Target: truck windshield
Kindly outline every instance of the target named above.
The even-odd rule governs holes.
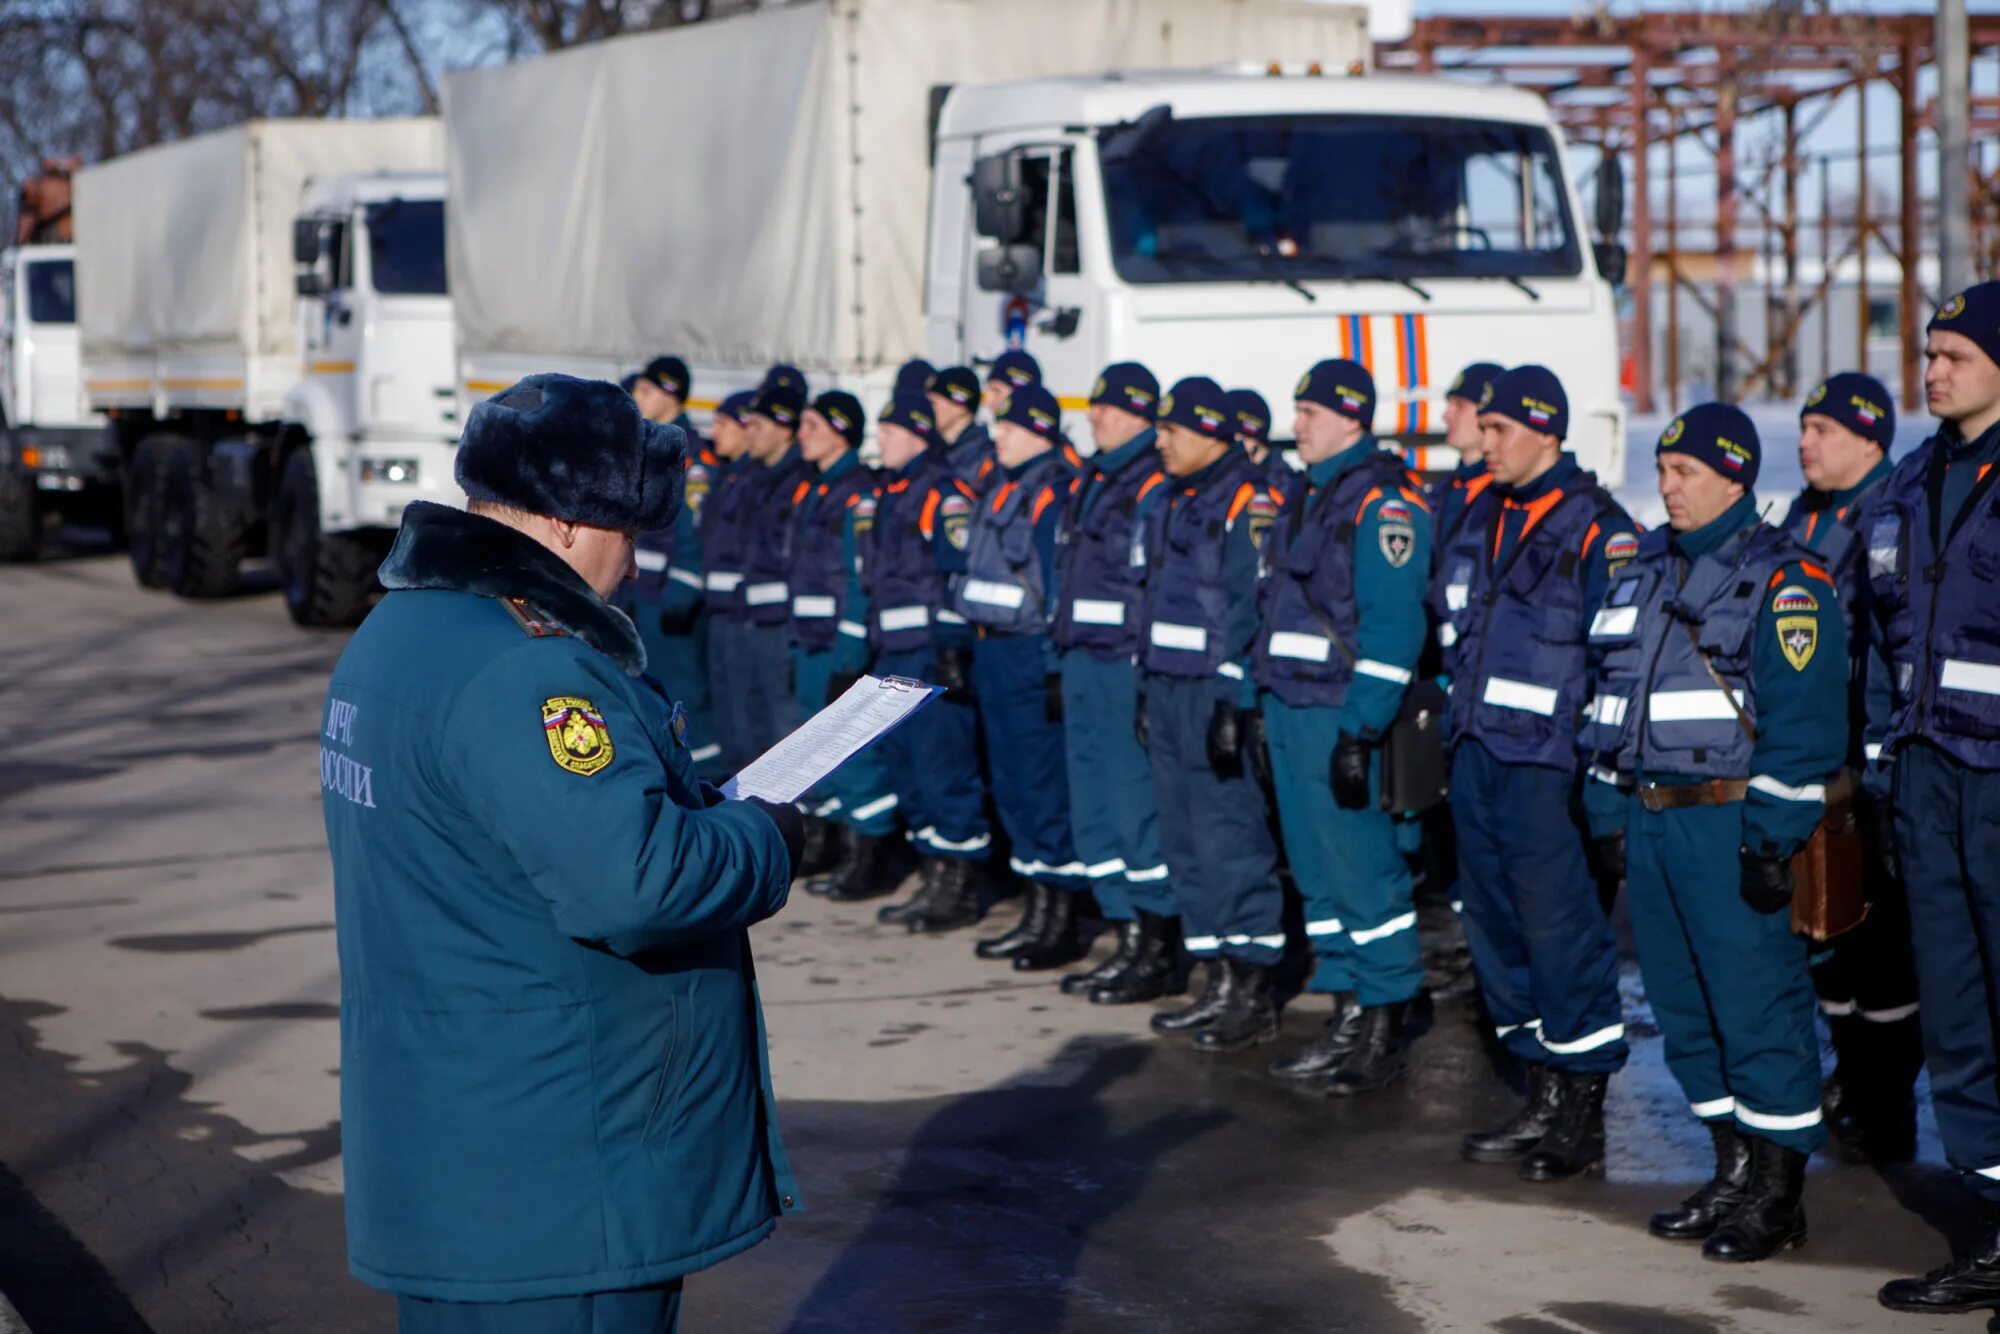
[[[447,293],[444,233],[444,203],[436,200],[422,201],[392,200],[367,206],[366,215],[373,290],[384,295],[443,295]]]
[[[26,286],[28,317],[31,323],[49,325],[66,325],[75,323],[75,294],[73,261],[66,259],[35,262],[26,266]]]
[[[1105,155],[1103,172],[1115,269],[1126,282],[1140,283],[1439,277],[1553,277],[1579,274],[1581,261],[1554,141],[1535,126],[1444,118],[1343,115],[1288,115],[1264,117],[1173,120],[1131,132],[1140,139]]]

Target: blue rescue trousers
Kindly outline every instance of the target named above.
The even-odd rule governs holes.
[[[1501,1041],[1519,1059],[1577,1073],[1609,1073],[1624,1067],[1627,1051],[1618,983],[1617,945],[1585,859],[1586,834],[1574,798],[1576,773],[1551,767],[1503,763],[1475,739],[1458,745],[1452,763],[1451,801],[1459,862],[1458,881],[1462,921],[1483,998]]]
[[[899,802],[878,743],[861,750],[810,792],[804,803],[811,814],[848,824],[864,835],[883,837],[895,832]],[[838,654],[833,650],[815,652],[794,648],[791,655],[795,702],[802,718],[808,718],[827,705],[829,686],[836,673]]]
[[[1901,747],[1894,761],[1893,779],[1897,845],[1907,888],[1918,984],[1919,1014],[1935,1112],[1947,1159],[1982,1198],[2000,1203],[2000,1061],[1996,1061],[1995,1007],[2000,1005],[2000,771],[1971,769],[1934,747],[1922,742]]]
[[[1142,675],[1149,734],[1149,753],[1162,847],[1182,917],[1184,946],[1195,957],[1227,956],[1265,967],[1281,959],[1285,942],[1276,849],[1272,841],[1263,793],[1252,776],[1219,778],[1208,762],[1206,740],[1219,685],[1217,677],[1188,679]]]
[[[796,728],[801,721],[791,687],[789,629],[785,625],[761,626],[739,619],[719,616],[712,618],[709,641],[709,663],[716,729],[726,773],[734,774]]]
[[[990,854],[992,841],[977,758],[977,714],[971,702],[948,693],[931,702],[879,741],[875,748],[885,767],[890,785],[899,800],[898,811],[919,854],[983,862]],[[934,649],[878,653],[871,671],[878,676],[900,676],[927,682],[934,676]]]
[[[698,776],[717,782],[733,773],[722,764],[722,748],[716,738],[708,671],[710,615],[704,611],[697,614],[690,632],[670,635],[660,628],[660,604],[639,599],[631,611],[648,658],[647,672],[661,682],[667,696],[682,706],[687,725],[684,740],[695,763]]]
[[[1340,732],[1341,710],[1327,707],[1296,708],[1267,692],[1261,698],[1282,835],[1295,883],[1303,901],[1306,932],[1316,960],[1307,989],[1318,992],[1354,992],[1364,1007],[1405,1002],[1417,996],[1423,973],[1411,874],[1399,848],[1395,820],[1372,804],[1361,810],[1344,810],[1335,803],[1330,784],[1331,757]],[[1379,748],[1371,769],[1371,796],[1379,798],[1380,760]]]
[[[683,1282],[677,1280],[665,1285],[632,1290],[501,1302],[455,1302],[398,1295],[398,1334],[674,1334],[678,1329]]]
[[[1072,890],[1089,888],[1083,864],[1077,856],[1071,833],[1064,723],[1049,718],[1048,678],[1058,670],[1053,644],[1046,636],[981,632],[973,648],[972,679],[985,740],[994,806],[1011,845],[1010,866],[1016,874],[1039,883]]]
[[[1161,848],[1150,764],[1133,731],[1138,698],[1136,666],[1128,659],[1105,661],[1079,649],[1062,653],[1061,666],[1072,834],[1076,849],[1107,921],[1132,921],[1135,908],[1160,917],[1175,916],[1176,909]]]
[[[1792,933],[1788,912],[1758,913],[1740,896],[1741,803],[1648,812],[1633,798],[1627,802],[1627,895],[1646,994],[1664,1038],[1666,1059],[1697,1117],[1710,1121],[1733,1116],[1741,1132],[1808,1154],[1826,1142],[1821,1110],[1821,1073],[1806,939]]]

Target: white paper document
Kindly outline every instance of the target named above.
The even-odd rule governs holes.
[[[752,797],[775,802],[794,802],[842,766],[849,758],[909,718],[942,690],[909,678],[864,676],[843,694],[721,786],[723,796],[733,799]]]

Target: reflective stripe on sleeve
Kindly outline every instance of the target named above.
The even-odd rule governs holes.
[[[1441,646],[1448,648],[1454,646],[1459,636],[1458,628],[1452,623],[1447,621],[1439,624],[1437,631],[1438,639]]]
[[[1630,703],[1625,697],[1616,695],[1599,695],[1594,698],[1585,710],[1585,719],[1607,727],[1622,727]]]
[[[962,614],[946,608],[940,609],[936,616],[939,624],[966,625],[967,621]]]
[[[1481,701],[1488,705],[1525,711],[1546,717],[1553,717],[1560,694],[1556,689],[1495,676],[1487,678]]]
[[[1867,743],[1864,747],[1865,756],[1868,761],[1873,762],[1881,760],[1884,750],[1883,743]]]
[[[1360,659],[1354,665],[1354,673],[1399,684],[1407,685],[1413,680],[1413,674],[1411,670],[1369,659]]]
[[[1216,667],[1217,674],[1229,679],[1240,681],[1245,679],[1244,669],[1238,664],[1231,662],[1223,662]]]
[[[1461,583],[1447,585],[1445,591],[1445,601],[1448,609],[1455,612],[1465,609],[1469,601],[1469,585]]]
[[[662,571],[668,568],[668,556],[666,552],[637,547],[634,551],[634,564],[640,571],[649,573]]]
[[[1824,802],[1826,794],[1825,784],[1810,784],[1799,786],[1787,785],[1768,775],[1755,775],[1748,782],[1749,789],[1780,799],[1797,802]]]
[[[704,585],[704,579],[701,573],[680,567],[670,567],[667,572],[667,577],[671,580],[696,589],[702,589]]]
[[[866,626],[859,623],[843,619],[837,623],[838,634],[865,639],[867,635]]]
[[[708,591],[727,593],[733,592],[741,585],[744,576],[739,572],[716,570],[709,570],[705,577],[705,586]]]

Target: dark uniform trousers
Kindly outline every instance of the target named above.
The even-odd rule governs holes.
[[[673,1334],[678,1328],[683,1283],[677,1280],[667,1285],[634,1290],[490,1303],[463,1303],[400,1295],[397,1300],[399,1334]]]

